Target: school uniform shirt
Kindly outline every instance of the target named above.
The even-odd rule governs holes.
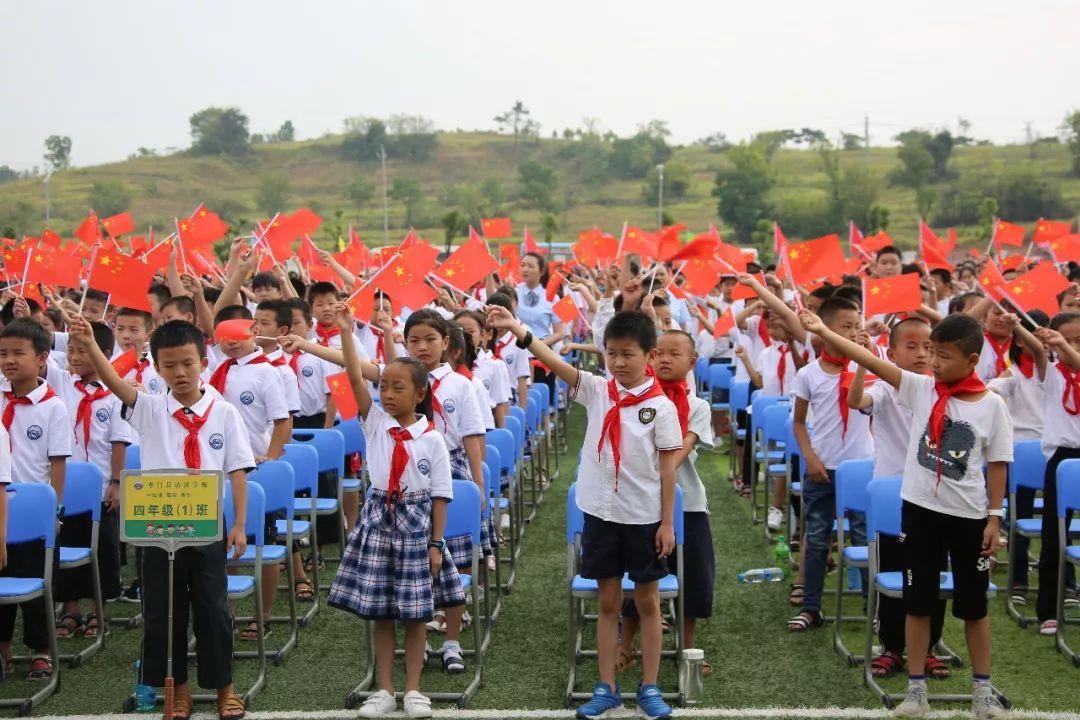
[[[530,288],[524,283],[519,283],[516,287],[518,303],[517,308],[517,317],[533,334],[537,340],[542,340],[552,333],[555,322],[562,322],[554,315],[552,303],[547,300],[545,287],[541,284],[534,288]]]
[[[1062,401],[1066,386],[1064,377],[1056,365],[1055,361],[1047,365],[1043,387],[1045,395],[1044,431],[1042,437],[1042,449],[1048,459],[1059,447],[1080,448],[1080,415],[1072,415],[1066,411]]]
[[[912,424],[907,447],[901,495],[904,500],[936,512],[971,519],[985,519],[988,505],[986,483],[983,473],[984,464],[990,462],[1011,462],[1013,458],[1013,428],[1004,399],[990,391],[977,401],[965,401],[954,398],[948,399],[940,449],[933,447],[929,434],[929,421],[931,410],[937,399],[934,377],[903,371],[897,395],[898,403],[912,412]],[[940,458],[940,483],[938,472]]]
[[[761,315],[753,315],[745,320],[746,328],[745,332],[736,328],[731,331],[737,342],[747,350],[747,357],[752,366],[760,371],[762,354],[768,345],[761,339],[759,326],[763,319]],[[749,374],[741,362],[736,362],[734,379],[741,382],[745,382],[750,380]],[[734,356],[734,349],[731,354]]]
[[[363,348],[368,358],[373,358],[376,363],[385,363],[385,347],[383,343],[382,331],[368,323],[356,323],[356,328],[353,333]],[[408,354],[405,346],[400,343],[395,343],[395,349],[397,357],[404,357]]]
[[[1046,396],[1043,383],[1038,379],[1037,370],[1033,371],[1031,378],[1025,377],[1015,365],[1009,371],[1009,375],[993,379],[987,385],[1004,399],[1012,421],[1015,440],[1037,440],[1042,438],[1044,430],[1044,416],[1046,409]],[[1048,365],[1047,374],[1054,368]]]
[[[238,410],[248,432],[251,448],[258,455],[265,455],[272,436],[274,421],[289,418],[290,414],[286,402],[281,373],[268,362],[251,363],[254,359],[263,355],[262,349],[257,350],[237,360],[237,364],[228,371],[223,394],[226,401]]]
[[[0,424],[0,485],[8,485],[12,482],[11,467],[10,439],[6,431]]]
[[[582,511],[606,521],[627,524],[652,524],[661,521],[661,489],[658,451],[678,450],[682,445],[682,435],[676,409],[667,397],[660,395],[620,409],[620,464],[617,489],[614,460],[611,445],[606,439],[598,455],[604,418],[613,405],[608,393],[608,381],[591,373],[579,372],[577,385],[570,390],[570,400],[585,407],[587,415],[587,425],[578,476],[577,503]],[[615,381],[620,400],[628,394],[640,396],[656,381],[649,377],[643,384],[629,390]]]
[[[273,367],[277,369],[280,375],[285,395],[285,404],[291,414],[296,414],[300,412],[299,382],[299,367],[295,372],[289,363],[290,358],[279,345],[274,351],[267,353],[267,357]]]
[[[78,462],[88,462],[99,468],[103,476],[102,499],[112,474],[112,453],[113,443],[133,444],[137,442],[137,437],[129,424],[122,419],[122,402],[99,382],[83,383],[85,389],[91,396],[106,390],[105,396],[93,401],[90,407],[89,441],[87,441],[85,427],[78,417],[78,409],[85,395],[78,387],[81,377],[68,373],[64,383],[55,386],[55,391],[63,401],[72,424],[73,440],[71,459]]]
[[[302,352],[295,354],[298,371],[298,389],[300,405],[299,415],[304,417],[326,412],[329,389],[326,378],[340,371],[336,366],[322,359],[308,353]]]
[[[509,331],[496,341],[493,351],[493,358],[502,360],[506,365],[510,375],[512,394],[516,395],[517,381],[522,378],[531,379],[530,355],[527,351],[517,347],[514,335]]]
[[[505,364],[496,361],[487,351],[482,350],[478,352],[476,363],[472,371],[475,378],[480,379],[482,388],[481,399],[486,401],[486,405],[491,408],[503,403],[509,402],[511,398],[509,375]]]
[[[350,333],[347,335],[352,338],[354,345],[361,359],[367,360],[371,357],[366,351],[363,345],[354,334]],[[328,339],[327,343],[325,343],[325,347],[337,349],[341,350],[342,334],[339,332]],[[309,337],[311,341],[321,344],[317,332],[313,329]]]
[[[906,460],[908,442],[911,432],[912,415],[909,409],[901,406],[898,402],[896,389],[888,383],[879,380],[865,387],[864,394],[871,399],[871,406],[863,411],[874,419],[871,426],[874,443],[874,477],[891,477],[903,475]]]
[[[140,383],[146,392],[153,394],[164,394],[168,392],[168,388],[164,381],[158,373],[149,355],[145,355],[139,363],[122,378],[126,381]]]
[[[710,403],[690,391],[688,398],[690,408],[687,428],[688,432],[696,434],[697,440],[694,448],[687,457],[678,467],[676,473],[677,482],[683,491],[683,512],[708,512],[706,490],[696,468],[699,446],[710,450],[714,445],[714,436]]]
[[[875,444],[869,429],[869,417],[853,410],[849,410],[847,427],[845,432],[839,407],[839,374],[831,375],[822,370],[819,360],[808,364],[797,372],[792,392],[793,396],[807,401],[813,414],[813,430],[811,442],[814,451],[827,470],[834,470],[844,460],[870,458],[874,456]],[[854,373],[854,364],[849,362],[849,367]]]
[[[428,373],[434,392],[434,396],[439,402],[442,412],[434,412],[434,422],[437,430],[443,434],[448,451],[453,451],[463,446],[463,438],[476,435],[484,435],[486,430],[480,408],[480,401],[475,388],[470,380],[452,370],[449,364],[444,363]]]
[[[477,405],[485,430],[492,430],[496,428],[494,417],[492,410],[493,405],[489,401],[487,392],[482,379],[474,373],[470,381],[476,393],[478,402]]]
[[[26,395],[29,404],[20,403],[15,406],[10,426],[5,428],[9,434],[11,473],[12,482],[21,483],[50,483],[50,459],[70,457],[72,436],[70,420],[64,403],[46,381],[41,381],[36,388]],[[0,385],[0,415],[6,412],[10,401],[11,387],[5,379]]]
[[[804,345],[796,341],[790,343],[774,341],[770,346],[764,348],[760,357],[760,367],[759,371],[762,381],[762,394],[766,396],[789,395],[792,391],[797,370],[794,362],[793,354],[798,353],[801,357],[805,352],[808,363],[813,356],[813,350],[808,345]],[[783,366],[783,378],[779,375]]]
[[[983,347],[980,353],[980,357],[975,369],[975,373],[985,384],[998,376],[996,369],[998,355],[988,340],[984,337]],[[1005,366],[1009,367],[1012,363],[1006,355],[1005,362]]]
[[[402,493],[427,492],[430,496],[452,500],[453,496],[449,456],[443,436],[436,429],[429,430],[429,421],[424,416],[417,416],[416,422],[406,428],[414,438],[405,440],[405,446],[410,458],[400,481]],[[395,442],[389,431],[401,427],[397,420],[373,402],[366,419],[360,418],[367,445],[366,459],[372,488],[386,492],[389,485],[391,463]]]
[[[46,364],[47,367],[55,367],[63,370],[67,370],[67,352],[52,350],[47,357]]]
[[[178,469],[186,468],[184,448],[187,431],[174,416],[178,412],[206,419],[198,434],[201,470],[221,471],[227,474],[239,470],[252,470],[256,464],[246,428],[238,410],[222,398],[213,388],[206,386],[199,401],[189,408],[184,407],[170,392],[164,395],[155,395],[140,391],[133,406],[123,406],[122,417],[139,433],[141,460],[143,470]]]

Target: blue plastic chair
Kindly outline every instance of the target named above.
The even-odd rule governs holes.
[[[749,406],[750,398],[750,381],[738,381],[732,380],[729,391],[729,410],[730,418],[729,425],[731,429],[728,443],[729,481],[734,479],[735,475],[738,456],[737,449],[746,441],[748,430],[737,426],[736,418],[739,411],[745,412]]]
[[[344,435],[338,429],[303,429],[292,431],[292,443],[308,444],[316,449],[318,456],[318,473],[323,474],[331,474],[336,490],[334,497],[319,496],[315,504],[315,516],[337,515],[339,519],[337,537],[319,538],[319,544],[324,546],[328,544],[337,543],[344,547],[344,538],[345,520],[342,501],[343,488],[341,480],[345,475],[344,459],[345,453]],[[303,500],[297,500],[295,512],[300,515],[310,514],[310,509]]]
[[[21,715],[27,715],[56,692],[59,682],[59,668],[55,632],[55,617],[53,611],[52,584],[53,555],[55,547],[57,497],[49,483],[16,483],[9,486],[7,498],[8,523],[7,532],[7,546],[29,542],[44,541],[45,559],[42,577],[0,577],[0,604],[12,605],[42,598],[40,610],[45,614],[47,635],[49,639],[49,652],[54,671],[46,683],[26,698],[0,699],[0,707],[17,708]]]
[[[66,463],[63,501],[66,519],[89,514],[91,519],[91,533],[88,547],[60,546],[58,567],[61,572],[86,566],[90,567],[93,597],[97,610],[99,627],[97,635],[93,642],[78,652],[59,655],[59,659],[68,663],[71,668],[76,668],[99,652],[104,647],[104,625],[102,613],[105,606],[102,593],[98,552],[102,506],[102,489],[105,481],[100,468],[91,463],[70,461]]]
[[[318,497],[319,457],[315,448],[308,444],[287,443],[279,460],[292,466],[294,482],[294,518],[292,522],[292,535],[294,539],[308,538],[313,554],[319,545],[317,524],[315,521],[321,501]],[[313,588],[314,600],[299,621],[302,627],[310,622],[320,610],[320,593],[321,587],[320,574],[316,569],[309,573]],[[288,521],[279,519],[276,523],[277,541],[286,540],[289,530]],[[324,502],[323,509],[327,509],[331,506]],[[296,588],[286,588],[291,594]]]
[[[1018,508],[1017,493],[1020,488],[1025,488],[1037,493],[1044,490],[1046,459],[1039,440],[1023,440],[1014,442],[1013,460],[1008,469],[1009,549],[1016,548],[1020,537],[1029,539],[1041,537],[1041,518],[1017,518],[1016,513]],[[1008,615],[1016,621],[1021,628],[1026,628],[1028,624],[1039,621],[1036,615],[1023,615],[1015,604],[1012,592],[1006,592],[1006,607]],[[1016,582],[1017,562],[1027,562],[1026,547],[1022,555],[1014,555],[1015,561],[1009,563],[1008,577],[1010,590]]]
[[[266,499],[262,486],[253,482],[248,482],[246,488],[246,505],[245,532],[252,555],[252,562],[244,562],[244,556],[235,561],[230,552],[227,556],[227,566],[236,568],[251,567],[256,568],[252,575],[236,574],[227,575],[227,595],[230,602],[236,602],[248,597],[253,598],[255,608],[253,619],[256,624],[257,638],[256,642],[257,650],[253,655],[258,659],[258,670],[255,681],[242,696],[247,704],[260,693],[266,682],[266,659],[261,590],[262,586],[261,571],[265,542],[264,532]],[[225,533],[235,520],[231,483],[225,482],[224,513]],[[205,695],[194,698],[198,701],[217,700],[215,695]],[[241,651],[234,651],[234,657],[252,656]]]
[[[750,435],[751,451],[750,456],[751,466],[748,475],[751,481],[751,495],[754,499],[762,463],[766,466],[783,461],[784,453],[782,449],[770,449],[765,441],[764,434],[766,410],[786,400],[783,396],[764,396],[759,393],[755,393],[751,401],[750,424]],[[758,508],[755,500],[753,506],[752,521],[756,525],[764,520],[758,516]]]
[[[1055,478],[1056,482],[1059,552],[1057,594],[1057,616],[1058,630],[1056,636],[1056,646],[1076,667],[1080,668],[1080,654],[1070,648],[1066,641],[1065,630],[1067,623],[1065,616],[1065,591],[1066,563],[1075,567],[1080,565],[1080,545],[1069,545],[1069,538],[1073,531],[1074,520],[1071,524],[1068,519],[1073,512],[1080,512],[1080,459],[1066,459],[1058,465]],[[1070,533],[1065,531],[1068,522]]]
[[[141,453],[139,445],[135,444],[127,445],[125,460],[125,469],[130,470],[137,470],[141,469]]]
[[[709,363],[707,358],[699,357],[695,360],[694,372],[696,383],[696,392],[701,399],[709,400],[708,386],[709,379],[708,374]]]
[[[344,455],[360,454],[362,458],[366,458],[366,439],[358,418],[343,421],[339,417],[334,424],[334,428],[342,433],[344,442]],[[362,476],[366,468],[366,462],[361,466],[360,477],[345,477],[343,472],[341,477],[342,493],[359,493],[362,485]]]
[[[715,412],[730,412],[730,397],[729,393],[733,375],[730,364],[717,364],[708,365],[708,386],[711,409]],[[729,395],[720,400],[725,394]]]
[[[836,526],[837,544],[840,549],[835,596],[835,613],[833,627],[834,649],[852,666],[864,660],[863,656],[853,654],[843,643],[841,627],[843,621],[866,623],[865,615],[844,616],[842,612],[842,598],[844,594],[844,581],[846,568],[865,569],[868,565],[868,546],[846,546],[845,541],[846,522],[838,522]],[[835,478],[835,497],[836,517],[844,521],[849,513],[867,513],[867,486],[873,478],[874,461],[869,459],[843,461],[837,466]]]

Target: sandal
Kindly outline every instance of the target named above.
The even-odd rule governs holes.
[[[744,484],[740,489],[740,496],[743,498],[750,499],[752,496],[752,487],[748,484]]]
[[[311,555],[306,558],[304,563],[304,567],[307,572],[313,572],[317,563],[319,572],[325,571],[325,563],[320,553]]]
[[[633,652],[627,652],[624,648],[619,648],[617,652],[617,658],[615,666],[615,673],[620,674],[631,668],[637,663]]]
[[[56,626],[56,637],[60,639],[75,637],[84,626],[84,618],[81,614],[64,613],[57,619]]]
[[[706,661],[703,661],[702,666],[702,674],[704,678],[710,676],[713,670],[711,664]]]
[[[193,712],[193,698],[190,692],[175,692],[173,699],[173,707],[172,720],[189,720]]]
[[[258,640],[258,626],[256,622],[252,621],[244,628],[240,629],[239,634],[240,640],[253,642]],[[264,621],[263,628],[263,640],[270,634],[270,624]]]
[[[294,584],[294,593],[296,601],[301,602],[310,602],[314,601],[314,591],[313,584],[308,580],[297,580]]]
[[[788,598],[789,605],[800,608],[804,600],[804,584],[796,583],[791,586]]]
[[[425,624],[428,632],[437,633],[444,633],[446,625],[445,620],[445,613],[442,611],[436,611],[432,620]]]
[[[98,633],[102,631],[96,614],[92,614],[88,615],[83,630],[83,637],[90,639],[95,639],[98,637]],[[104,632],[108,634],[108,624],[106,620]]]
[[[26,677],[31,680],[46,679],[50,678],[53,673],[53,666],[51,658],[47,655],[41,654],[36,654],[31,658],[30,669]]]
[[[787,628],[790,633],[801,633],[811,629],[818,628],[824,625],[824,621],[820,614],[805,610],[787,622]]]
[[[246,711],[246,706],[243,700],[238,696],[233,694],[218,700],[217,705],[218,716],[220,720],[239,720],[245,717]]]
[[[927,656],[924,671],[926,675],[938,680],[947,680],[951,675],[951,671],[946,663],[936,656],[931,654]]]
[[[872,661],[871,666],[871,675],[875,678],[885,678],[890,677],[903,669],[904,663],[903,657],[898,653],[890,651],[886,651],[881,654]]]

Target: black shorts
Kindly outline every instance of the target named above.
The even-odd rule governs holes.
[[[711,617],[712,612],[715,578],[715,564],[714,551],[708,514],[704,512],[684,512],[683,570],[681,580],[684,591],[684,612],[687,618],[706,619]],[[624,600],[623,615],[627,617],[637,617],[636,606],[632,600]],[[677,557],[674,553],[670,559],[671,573],[678,573]]]
[[[982,555],[982,539],[987,520],[962,518],[933,511],[904,500],[902,508],[902,530],[901,539],[905,578],[903,595],[906,614],[923,617],[932,616],[939,600],[940,574],[948,568],[950,560],[954,581],[952,602],[953,616],[963,620],[979,620],[987,615],[990,568],[990,560]]]
[[[611,522],[585,513],[582,540],[582,555],[581,574],[583,578],[599,580],[622,577],[625,572],[634,583],[654,582],[669,574],[666,559],[658,558],[655,547],[655,538],[660,522],[642,525]]]

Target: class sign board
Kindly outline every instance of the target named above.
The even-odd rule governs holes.
[[[136,545],[195,545],[206,544],[222,539],[222,508],[223,474],[218,472],[175,470],[148,470],[144,471],[125,471],[121,476],[121,540]]]

